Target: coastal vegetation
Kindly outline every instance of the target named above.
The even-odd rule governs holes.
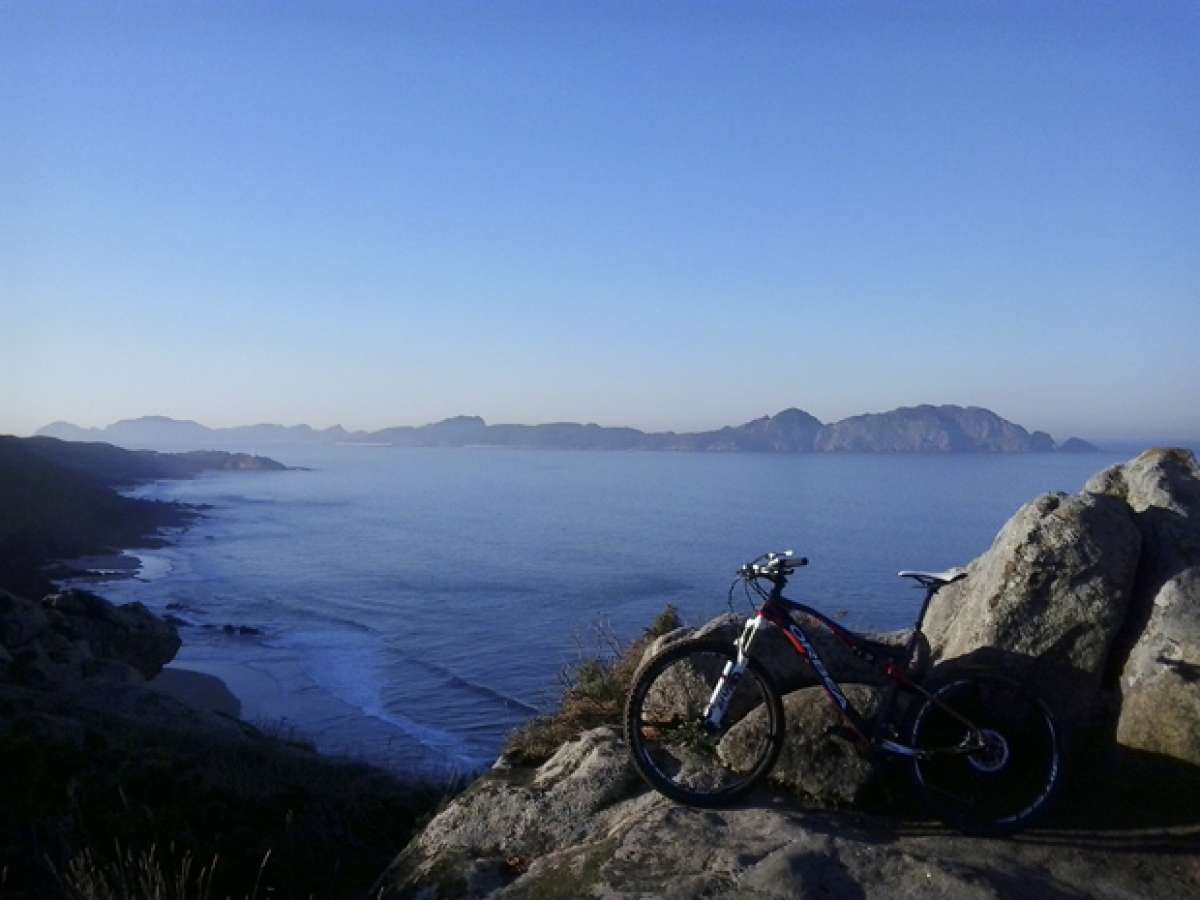
[[[542,763],[551,757],[561,745],[590,729],[602,726],[618,727],[621,720],[625,698],[637,668],[647,649],[655,640],[680,628],[683,624],[675,607],[667,605],[638,639],[624,645],[604,626],[597,626],[590,648],[584,641],[579,661],[563,672],[563,695],[557,709],[534,718],[510,734],[501,756],[512,764],[526,766]]]
[[[123,690],[124,702],[108,702],[82,684],[40,690],[0,685],[0,774],[5,802],[0,806],[0,855],[5,860],[7,882],[0,890],[5,897],[142,898],[244,897],[253,895],[291,897],[358,897],[452,789],[445,785],[410,783],[367,765],[322,756],[301,745],[261,734],[248,725],[217,721],[142,689],[135,701]]]

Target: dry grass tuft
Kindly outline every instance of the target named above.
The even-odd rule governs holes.
[[[0,736],[0,857],[8,872],[0,877],[0,896],[105,900],[225,900],[263,896],[339,898],[360,897],[454,787],[403,780],[364,764],[319,756],[295,745],[269,739],[176,732],[116,719],[91,722],[82,742],[23,732],[18,725]]]
[[[62,885],[68,895],[79,900],[210,900],[213,879],[220,857],[214,856],[209,864],[195,868],[195,861],[190,852],[185,852],[175,861],[173,844],[168,850],[167,859],[160,858],[156,844],[151,844],[148,850],[136,852],[117,843],[111,856],[101,857],[87,847],[71,859],[62,878]]]
[[[595,626],[590,642],[591,652],[581,652],[581,661],[563,673],[563,699],[557,711],[537,717],[514,731],[505,743],[504,755],[510,762],[520,765],[535,765],[545,761],[564,743],[586,730],[603,725],[620,726],[625,698],[635,673],[648,646],[657,638],[683,626],[675,606],[667,605],[641,637],[627,645],[618,640],[609,627],[603,624]]]

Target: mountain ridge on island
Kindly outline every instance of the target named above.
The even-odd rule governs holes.
[[[1093,452],[1097,447],[1075,436],[1057,444],[1046,431],[1031,431],[982,407],[927,404],[853,416],[828,424],[795,406],[739,425],[701,432],[646,432],[635,428],[566,422],[536,424],[489,424],[480,416],[457,416],[421,426],[396,426],[373,431],[348,431],[339,425],[317,430],[307,425],[262,424],[212,429],[194,421],[155,416],[121,420],[104,428],[84,428],[60,420],[42,428],[36,434],[74,441],[105,441],[125,447],[190,449],[301,444],[377,444],[414,447],[504,446],[530,449],[647,450],[697,452],[869,452],[873,453],[952,452],[1012,453],[1035,452]]]

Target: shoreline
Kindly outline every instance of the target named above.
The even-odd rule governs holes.
[[[72,586],[66,583],[76,579],[100,582],[138,578],[143,566],[137,551],[156,550],[173,546],[178,538],[203,518],[210,507],[206,504],[190,504],[175,500],[154,500],[121,494],[122,498],[162,513],[161,519],[135,538],[96,546],[74,555],[56,557],[44,561],[40,567],[41,574],[59,591]]]

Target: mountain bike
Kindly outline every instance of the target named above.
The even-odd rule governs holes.
[[[894,755],[906,760],[915,787],[937,816],[967,833],[1006,834],[1025,828],[1046,812],[1063,776],[1060,731],[1048,706],[1021,683],[1004,675],[968,673],[924,685],[912,661],[926,643],[921,627],[931,601],[940,588],[968,576],[963,568],[941,572],[901,571],[926,591],[912,636],[901,646],[881,643],[849,630],[815,609],[782,596],[790,576],[809,562],[787,551],[766,553],[739,568],[729,594],[741,583],[754,609],[735,641],[697,637],[671,643],[638,668],[625,705],[625,733],[634,766],[646,781],[665,796],[688,805],[709,808],[730,805],[770,772],[785,740],[784,704],[772,677],[751,652],[763,626],[778,626],[794,651],[808,664],[863,752]],[[793,612],[805,614],[826,628],[861,659],[880,668],[887,684],[878,712],[869,722],[850,702]],[[906,717],[895,716],[899,693],[913,695]]]

